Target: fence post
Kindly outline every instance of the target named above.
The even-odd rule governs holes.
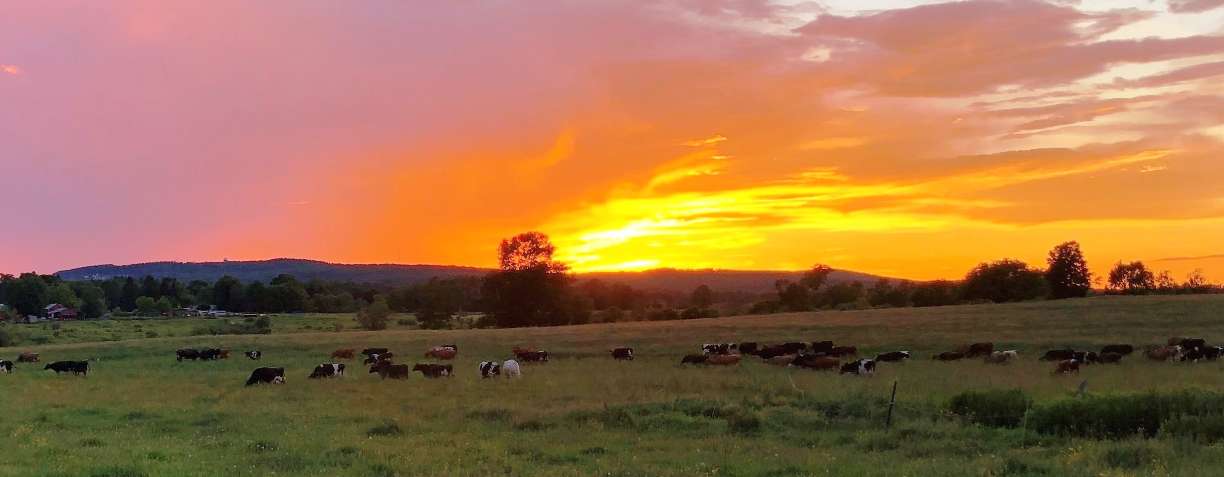
[[[886,420],[886,429],[891,429],[891,424],[893,412],[896,402],[897,385],[897,381],[895,379],[893,384]]]

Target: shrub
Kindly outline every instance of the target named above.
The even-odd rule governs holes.
[[[1224,415],[1193,416],[1179,415],[1168,419],[1161,425],[1160,436],[1189,438],[1198,443],[1209,444],[1224,441]]]
[[[1156,453],[1154,449],[1143,443],[1128,443],[1109,447],[1102,456],[1102,460],[1104,464],[1110,467],[1124,469],[1136,469],[1152,463],[1156,460]]]
[[[16,345],[19,341],[17,338],[17,334],[9,331],[6,327],[0,327],[0,347],[7,347]]]
[[[1210,417],[1214,421],[1224,415],[1224,394],[1191,390],[1174,393],[1160,394],[1156,393],[1100,396],[1075,399],[1064,399],[1034,407],[1029,415],[1029,427],[1044,433],[1075,436],[1103,438],[1120,438],[1139,434],[1149,437],[1156,435],[1164,423],[1182,419]],[[1173,432],[1191,432],[1189,424],[1179,423]]]
[[[391,312],[386,300],[380,297],[371,304],[358,312],[356,318],[359,324],[364,328],[368,330],[382,330],[386,329]]]
[[[974,423],[995,427],[1016,427],[1023,421],[1025,414],[1032,405],[1032,400],[1020,389],[1013,390],[1001,390],[967,391],[954,396],[949,403],[949,411]]]

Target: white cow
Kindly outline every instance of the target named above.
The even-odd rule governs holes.
[[[518,362],[514,360],[507,360],[502,363],[501,369],[501,373],[508,378],[518,378],[522,377],[522,374],[520,366]]]

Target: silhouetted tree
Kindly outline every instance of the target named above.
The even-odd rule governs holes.
[[[244,300],[243,296],[245,291],[243,285],[238,279],[227,275],[219,279],[214,283],[212,301],[219,309],[230,311],[239,311],[243,308]]]
[[[708,308],[713,304],[714,300],[713,292],[709,286],[702,284],[695,288],[690,295],[690,304],[697,309],[702,310]]]
[[[1005,259],[997,262],[980,264],[968,273],[963,285],[962,298],[969,300],[989,300],[996,303],[1028,300],[1046,296],[1049,291],[1042,272],[1029,268],[1027,264],[1017,260]]]
[[[567,266],[552,259],[555,248],[546,235],[536,232],[528,232],[502,241],[499,248],[499,258],[500,270],[489,274],[484,280],[482,287],[482,296],[494,323],[499,327],[514,327],[567,324],[572,321],[569,293],[569,279],[566,275]]]
[[[1086,296],[1091,287],[1092,277],[1078,243],[1073,240],[1059,245],[1050,251],[1047,261],[1048,266],[1045,277],[1050,289],[1050,298],[1060,299]]]
[[[913,284],[913,291],[909,297],[914,307],[944,306],[957,304],[959,300],[958,295],[958,287],[956,283],[945,280],[938,280],[934,281]]]
[[[810,270],[804,273],[800,280],[800,284],[806,287],[813,292],[818,291],[825,284],[833,269],[826,265],[818,264],[813,266]]]
[[[359,311],[356,317],[359,324],[364,328],[368,330],[381,330],[386,329],[391,311],[384,297],[379,296],[370,304]]]
[[[812,302],[809,292],[810,288],[802,284],[783,279],[775,282],[775,289],[778,294],[780,307],[785,311],[789,311],[793,312],[810,310]]]
[[[1155,277],[1140,260],[1128,263],[1118,262],[1110,272],[1108,280],[1109,288],[1114,291],[1129,294],[1140,294],[1149,292],[1155,285]]]

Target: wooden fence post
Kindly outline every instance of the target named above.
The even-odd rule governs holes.
[[[891,425],[893,412],[896,402],[897,385],[897,381],[895,379],[893,384],[886,420],[886,429],[890,429]]]

